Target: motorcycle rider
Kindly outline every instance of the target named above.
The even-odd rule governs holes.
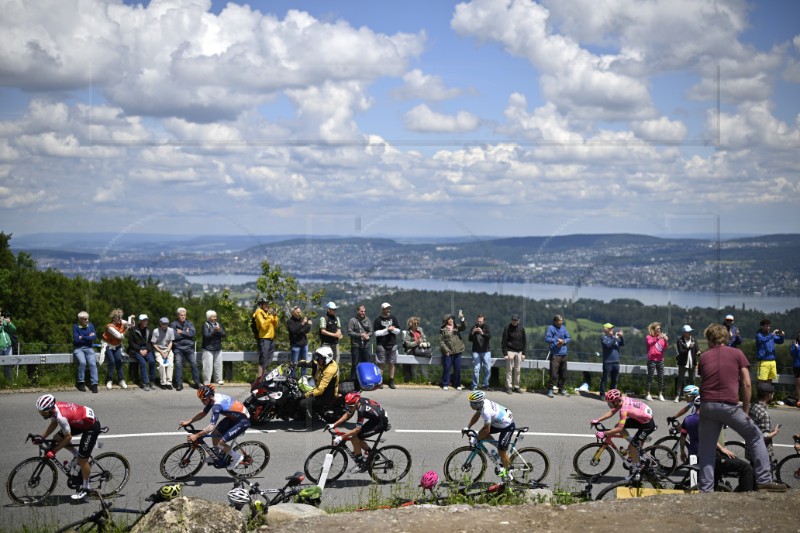
[[[333,440],[333,445],[338,445],[344,440],[351,439],[357,463],[354,473],[365,471],[370,449],[365,439],[387,429],[388,421],[385,411],[378,402],[361,396],[359,392],[354,391],[346,394],[344,399],[346,412],[339,420],[327,426],[327,429],[331,430],[340,425],[352,417],[354,413],[358,413],[356,426]]]
[[[314,353],[312,362],[302,361],[298,362],[298,367],[311,368],[315,383],[315,388],[304,395],[308,400],[306,407],[307,415],[311,418],[313,412],[333,403],[338,394],[339,374],[339,368],[334,358],[333,350],[328,345],[324,345],[316,349]]]

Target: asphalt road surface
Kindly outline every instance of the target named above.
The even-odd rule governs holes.
[[[94,452],[115,451],[127,457],[131,465],[131,478],[115,502],[116,506],[138,509],[144,507],[144,498],[168,482],[159,473],[160,458],[170,447],[185,441],[186,433],[177,429],[178,422],[196,414],[202,407],[193,390],[144,392],[134,386],[127,390],[102,391],[96,395],[72,390],[55,392],[57,400],[87,404],[111,430],[99,438],[103,448]],[[417,484],[423,472],[433,469],[441,475],[444,461],[450,451],[467,443],[460,433],[472,414],[467,401],[468,391],[445,391],[431,387],[401,387],[395,390],[385,389],[364,394],[385,406],[393,429],[384,435],[385,444],[399,444],[412,454],[412,472],[396,486],[381,486],[376,489],[386,493],[406,491]],[[580,446],[595,440],[587,421],[604,413],[607,406],[594,395],[548,398],[540,393],[508,394],[493,391],[488,397],[510,408],[518,427],[529,426],[529,431],[521,445],[542,448],[550,458],[550,472],[544,481],[550,486],[576,491],[582,485],[573,474],[572,457]],[[242,440],[259,440],[268,445],[272,457],[265,470],[255,479],[264,487],[281,487],[286,476],[302,470],[305,459],[312,450],[330,443],[330,438],[318,422],[312,430],[303,423],[278,421],[261,428],[252,428]],[[26,458],[36,455],[36,447],[23,442],[29,432],[40,433],[47,425],[35,411],[35,400],[43,391],[0,394],[0,416],[5,427],[4,453],[0,454],[0,471],[5,481],[13,467]],[[49,504],[38,506],[20,506],[12,503],[5,490],[0,494],[0,531],[18,531],[24,527],[50,529],[89,514],[98,508],[92,500],[78,504],[72,504],[66,481],[62,473]],[[323,499],[323,508],[334,509],[366,502],[375,488],[367,474],[348,474],[327,487]],[[183,486],[183,494],[223,502],[233,483],[227,472],[206,466]],[[791,434],[800,431],[800,410],[771,409],[772,424],[783,423],[783,432],[776,438],[778,459],[790,453]],[[654,440],[667,434],[666,417],[675,414],[682,404],[650,402],[660,428],[654,435]],[[248,386],[224,385],[219,391],[241,400],[248,395]],[[618,460],[607,481],[621,478],[625,473]],[[496,479],[491,469],[487,469],[487,481]],[[738,437],[731,432],[729,439]]]

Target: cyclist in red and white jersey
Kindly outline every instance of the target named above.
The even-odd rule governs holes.
[[[639,458],[637,447],[641,447],[648,437],[656,428],[651,408],[643,402],[624,395],[617,389],[608,390],[604,398],[611,409],[598,418],[589,422],[593,425],[612,417],[615,413],[619,413],[620,419],[615,427],[605,432],[597,431],[596,438],[601,439],[619,434],[629,439],[628,453],[633,465],[638,464]],[[637,429],[637,433],[630,439],[627,429]]]
[[[499,476],[505,478],[512,478],[509,471],[510,461],[508,450],[513,433],[516,428],[511,411],[503,406],[485,398],[485,392],[478,390],[471,393],[468,398],[471,408],[476,411],[471,418],[468,426],[462,431],[467,431],[482,418],[484,423],[483,427],[479,430],[476,438],[471,438],[470,445],[475,446],[479,440],[487,439],[492,433],[498,433],[497,442],[497,449],[503,465]]]
[[[53,395],[47,394],[40,397],[36,403],[36,407],[42,417],[51,421],[44,433],[34,438],[34,444],[39,444],[58,428],[59,432],[53,437],[57,444],[46,452],[46,458],[53,460],[58,451],[71,444],[73,435],[82,435],[77,453],[77,459],[83,480],[82,486],[70,497],[74,500],[80,500],[84,499],[90,486],[89,482],[90,468],[89,459],[101,430],[101,425],[93,410],[88,407],[66,402],[57,402]]]
[[[209,424],[202,430],[197,433],[188,436],[187,440],[192,443],[207,435],[212,435],[212,444],[225,454],[224,458],[214,464],[218,467],[224,467],[232,463],[235,468],[243,458],[242,454],[231,450],[230,443],[250,426],[249,417],[247,410],[242,403],[224,394],[217,394],[213,385],[201,385],[196,394],[205,407],[190,420],[181,421],[179,425],[183,427],[191,424],[203,418],[210,412],[212,413]],[[223,420],[218,419],[222,416]]]

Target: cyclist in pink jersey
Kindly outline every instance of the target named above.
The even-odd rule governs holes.
[[[656,428],[651,408],[643,402],[631,398],[624,395],[617,389],[612,389],[606,393],[605,398],[610,410],[598,418],[590,421],[592,425],[596,424],[611,417],[618,412],[620,416],[618,424],[613,428],[605,432],[598,431],[595,436],[601,440],[606,437],[620,434],[629,440],[628,454],[633,464],[637,464],[639,460],[639,455],[638,451],[647,438]],[[636,429],[637,431],[631,439],[628,433],[627,429]]]
[[[58,451],[71,444],[73,435],[82,435],[77,453],[77,459],[81,472],[83,480],[82,486],[78,488],[75,494],[70,497],[74,500],[80,500],[84,499],[90,486],[89,482],[90,468],[89,459],[101,430],[101,425],[93,410],[88,407],[66,402],[56,402],[53,395],[47,394],[42,396],[37,400],[36,407],[42,417],[51,421],[44,433],[33,439],[34,444],[39,444],[58,428],[59,432],[53,437],[57,444],[45,453],[47,458],[53,461]]]

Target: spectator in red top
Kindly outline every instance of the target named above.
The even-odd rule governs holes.
[[[105,353],[108,363],[107,382],[106,386],[108,390],[112,389],[114,371],[116,370],[117,380],[121,388],[127,389],[127,385],[124,379],[122,358],[123,352],[122,342],[128,329],[133,322],[133,315],[127,322],[123,320],[123,313],[122,309],[115,309],[110,313],[111,323],[106,326],[102,337],[107,345]]]
[[[664,394],[665,389],[664,380],[664,352],[668,345],[668,336],[661,332],[661,323],[655,322],[648,326],[649,333],[646,337],[647,349],[647,368],[648,372],[647,381],[647,394],[645,398],[648,401],[652,401],[652,397],[650,393],[653,375],[656,371],[658,379],[659,401],[665,401]]]

